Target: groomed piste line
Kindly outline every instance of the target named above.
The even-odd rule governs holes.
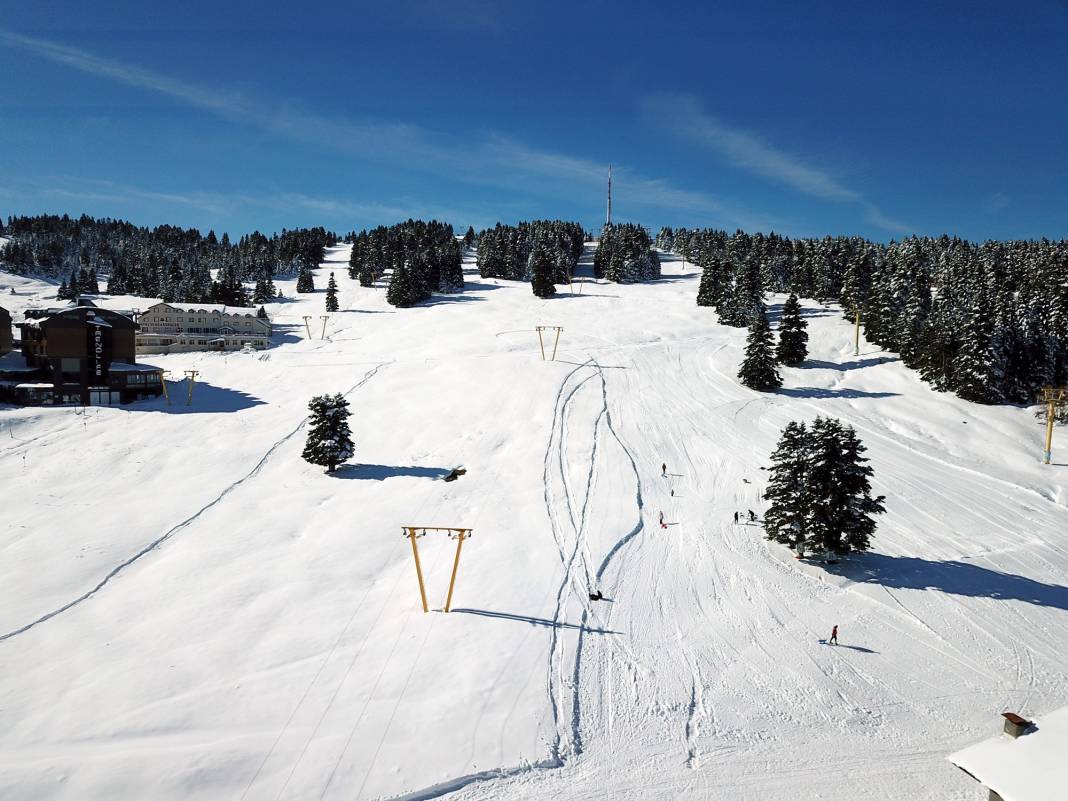
[[[293,430],[274,443],[251,470],[242,477],[229,485],[216,497],[189,517],[177,524],[108,572],[94,587],[63,605],[10,632],[0,635],[0,643],[23,633],[69,610],[94,596],[122,572],[195,521],[204,513],[219,503],[234,490],[257,475],[275,451],[305,427],[307,420],[306,416]],[[363,376],[358,382],[342,394],[347,396],[361,387],[368,381],[383,367],[390,363],[383,362],[379,364]]]
[[[582,752],[580,731],[581,707],[578,689],[581,665],[581,654],[590,610],[584,609],[582,614],[572,675],[572,695],[571,747],[568,753],[563,753],[558,711],[552,677],[554,654],[558,641],[556,627],[552,633],[550,647],[550,670],[549,693],[556,737],[550,748],[550,758],[509,768],[499,768],[476,772],[451,779],[415,791],[388,797],[390,801],[433,801],[477,783],[511,778],[545,770],[555,770],[564,767],[569,758],[580,756]],[[551,459],[553,441],[557,438],[557,423],[562,407],[588,378],[581,382],[565,397],[565,389],[572,376],[585,367],[594,368],[602,383],[603,406],[595,421],[598,426],[603,415],[613,437],[627,456],[636,480],[636,503],[638,510],[638,520],[635,526],[624,534],[610,549],[596,571],[596,577],[600,579],[615,556],[645,528],[641,515],[644,505],[641,480],[635,459],[614,428],[608,407],[607,386],[602,367],[591,356],[587,361],[569,372],[562,381],[556,397],[556,408],[545,458],[545,499],[553,530],[556,535],[556,519],[551,510],[548,489],[549,466]],[[577,531],[575,547],[565,566],[565,576],[558,595],[554,620],[559,617],[562,594],[571,581],[571,568],[578,553],[582,548],[582,539]]]

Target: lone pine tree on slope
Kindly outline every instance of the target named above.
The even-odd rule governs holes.
[[[341,394],[329,395],[315,396],[309,403],[310,412],[308,437],[302,456],[308,462],[325,467],[328,473],[333,473],[338,465],[354,455],[354,447],[347,419],[351,414],[348,410],[348,402]]]
[[[337,285],[332,271],[328,282],[325,303],[325,308],[327,312],[336,312],[339,308],[337,297]]]
[[[785,365],[795,366],[801,364],[807,356],[807,344],[808,338],[806,321],[801,317],[801,308],[796,294],[792,293],[783,306],[778,332],[779,339],[776,351],[776,357],[778,362]]]
[[[751,388],[760,391],[769,391],[781,386],[781,378],[776,367],[773,349],[773,335],[762,302],[757,308],[750,325],[744,358],[739,370],[738,376],[742,383]]]
[[[770,505],[764,517],[767,538],[789,545],[802,557],[808,550],[837,555],[868,549],[876,524],[872,516],[885,512],[884,496],[872,497],[869,478],[874,474],[863,453],[866,449],[851,428],[831,418],[817,418],[810,427],[797,422],[788,424],[772,457],[773,463],[765,496]]]

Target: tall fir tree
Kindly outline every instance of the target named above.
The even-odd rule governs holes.
[[[763,305],[759,304],[749,329],[744,358],[737,375],[742,383],[751,388],[760,391],[769,391],[780,387],[782,382],[776,366],[774,354],[774,338]]]
[[[876,527],[873,516],[885,512],[884,496],[872,497],[870,482],[873,471],[864,455],[865,449],[853,429],[832,418],[817,418],[810,427],[794,422],[787,425],[771,458],[772,466],[765,495],[770,506],[765,514],[765,530],[768,538],[789,545],[802,557],[809,551],[832,555],[867,550]]]
[[[718,259],[711,255],[703,260],[702,272],[697,295],[697,305],[705,307],[717,307],[721,299],[721,277],[720,273],[721,267]]]
[[[334,472],[337,466],[352,456],[355,451],[347,418],[351,416],[346,399],[340,394],[315,396],[309,403],[309,421],[307,441],[302,454],[303,458],[310,463],[325,467],[328,473]]]
[[[807,323],[801,315],[801,307],[796,294],[791,293],[783,306],[778,331],[779,338],[776,350],[777,361],[781,364],[792,366],[800,365],[807,356]]]
[[[764,494],[768,507],[764,516],[764,526],[767,537],[797,550],[799,556],[804,556],[805,550],[807,517],[812,501],[808,477],[808,467],[811,443],[808,430],[803,422],[789,422],[783,431],[776,449],[771,456],[772,464]]]
[[[333,272],[331,272],[328,280],[325,304],[325,308],[327,312],[335,312],[339,310],[339,305],[337,295],[337,286]]]
[[[412,282],[412,278],[407,265],[402,262],[394,266],[387,290],[387,302],[399,308],[408,308],[418,303],[418,293]]]
[[[299,293],[310,293],[315,291],[313,275],[311,270],[306,262],[302,262],[299,269],[296,290]]]
[[[549,298],[556,294],[556,290],[553,282],[554,274],[554,265],[549,252],[545,247],[537,246],[532,252],[530,257],[532,289],[534,295],[540,298]]]

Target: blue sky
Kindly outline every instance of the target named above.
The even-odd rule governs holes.
[[[883,241],[910,233],[988,238],[1068,238],[1068,0],[876,3],[750,0],[709,3],[521,3],[504,0],[393,0],[389,3],[187,2],[173,3],[35,1],[2,16],[0,26],[0,214],[67,212],[126,218],[140,224],[174,223],[236,234],[318,224],[341,231],[414,217],[446,219],[458,227],[541,217],[575,219],[594,229],[603,222],[605,168],[614,164],[614,218],[643,224],[776,231],[792,235],[859,234]]]

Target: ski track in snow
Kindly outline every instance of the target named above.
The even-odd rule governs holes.
[[[307,420],[305,416],[296,427],[272,444],[251,470],[235,481],[225,487],[216,497],[185,519],[169,529],[163,534],[114,567],[92,588],[59,607],[27,623],[0,636],[0,642],[13,638],[77,606],[95,595],[128,568],[194,522],[203,514],[221,502],[232,492],[257,475],[275,452],[305,427]],[[370,381],[386,363],[381,363],[367,373],[355,384],[343,393],[346,397]]]
[[[1033,433],[1015,409],[980,409],[927,389],[898,363],[837,372],[811,367],[783,370],[787,386],[841,393],[814,396],[753,393],[732,375],[745,332],[716,325],[711,311],[692,308],[696,279],[674,276],[681,263],[665,261],[665,280],[637,287],[589,282],[590,295],[530,303],[529,287],[499,280],[468,291],[480,303],[434,302],[401,313],[345,276],[341,247],[321,267],[340,270],[343,304],[363,314],[335,314],[327,340],[280,344],[234,378],[280,385],[270,403],[308,382],[347,384],[352,366],[374,365],[346,395],[392,363],[387,381],[374,383],[353,425],[360,448],[376,447],[373,464],[332,484],[287,474],[276,454],[305,424],[278,439],[239,480],[212,488],[213,499],[110,571],[93,589],[3,636],[14,665],[0,689],[12,732],[0,745],[0,796],[52,798],[60,775],[71,798],[114,797],[113,776],[132,776],[120,795],[164,798],[326,799],[669,799],[760,801],[872,798],[963,799],[972,788],[942,758],[951,750],[993,733],[997,711],[1042,712],[1068,693],[1068,618],[1056,592],[1068,562],[1068,513],[1056,471],[1038,471],[1019,457],[1018,440]],[[855,579],[795,560],[756,525],[731,523],[734,511],[762,510],[760,469],[786,420],[836,415],[861,433],[890,508],[873,540],[882,574]],[[279,499],[299,486],[300,513],[257,536],[154,562],[179,587],[193,565],[205,573],[185,614],[163,614],[187,600],[129,567],[185,528],[225,525],[256,509],[234,491],[261,473],[276,482]],[[459,572],[466,614],[424,616],[416,604],[410,556],[383,533],[397,523],[458,524],[480,528]],[[101,614],[113,614],[130,595],[149,605],[157,660],[138,638],[76,632],[77,616],[56,620],[56,639],[16,637],[92,596],[125,571],[131,588],[99,598]],[[15,417],[0,469],[29,452],[43,462],[58,442],[82,436],[84,417]],[[849,325],[810,319],[812,358],[842,360]],[[528,337],[534,324],[564,324],[557,364],[542,361]],[[234,578],[245,581],[215,621],[197,626],[224,592],[196,605],[196,592]],[[427,538],[424,569],[435,593],[452,564]],[[460,463],[471,473],[456,484],[425,484],[427,467]],[[977,431],[985,418],[1004,458],[992,458],[961,429]],[[38,662],[61,678],[63,691],[23,679]],[[93,674],[119,670],[139,690],[115,692]],[[282,568],[250,559],[233,576],[225,564],[250,552],[269,554]],[[322,301],[320,294],[277,309],[286,320]],[[832,622],[841,625],[842,648],[822,644]],[[100,659],[100,671],[61,672],[92,659]],[[28,530],[6,541],[27,549]],[[978,586],[954,583],[962,569]]]

